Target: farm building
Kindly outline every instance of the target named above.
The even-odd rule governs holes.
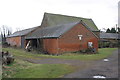
[[[54,27],[47,27],[42,29],[40,28],[25,37],[26,39],[27,40],[32,42],[33,43],[32,46],[37,46],[38,44],[38,47],[42,50],[51,54],[59,54],[65,52],[71,52],[83,50],[88,49],[90,47],[94,48],[97,52],[98,48],[98,38],[99,40],[98,36],[95,35],[83,21],[81,21],[72,23],[57,25],[56,27],[52,26]]]
[[[59,54],[65,52],[70,52],[75,51],[84,50],[90,47],[94,48],[95,51],[99,50],[98,49],[99,32],[100,32],[97,27],[94,23],[92,19],[83,18],[79,17],[69,16],[57,14],[45,13],[42,21],[41,26],[36,29],[33,29],[31,33],[31,30],[27,35],[23,35],[24,39],[24,42],[23,40],[19,41],[19,45],[24,47],[25,48],[29,45],[31,45],[31,47],[39,49],[42,51],[49,52],[47,53],[54,54]],[[15,37],[11,35],[8,38],[8,42],[13,38]]]
[[[25,36],[34,31],[37,27],[35,27],[33,28],[26,29],[24,30],[18,31],[10,35],[6,38],[7,43],[11,45],[9,46],[14,46],[24,48],[26,44]]]
[[[70,23],[77,22],[81,20],[89,27],[92,32],[94,32],[99,38],[100,33],[99,35],[100,32],[95,24],[92,19],[79,17],[71,16],[63,15],[59,14],[45,13],[44,12],[43,22],[42,20],[41,27],[45,28],[43,27],[54,27],[52,26],[56,27],[56,25],[65,24]]]
[[[118,45],[118,40],[120,40],[119,34],[115,33],[100,33],[100,42],[99,47],[117,47]]]

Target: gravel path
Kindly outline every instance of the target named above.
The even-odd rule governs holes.
[[[107,62],[105,62],[102,60],[92,62],[94,63],[94,65],[88,68],[81,70],[79,70],[73,73],[65,75],[64,78],[94,78],[92,77],[98,75],[105,76],[107,78],[117,78],[118,76],[118,51],[115,51],[112,56],[111,56],[106,59],[110,60]]]

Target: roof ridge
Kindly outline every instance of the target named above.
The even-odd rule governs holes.
[[[90,18],[86,18],[74,16],[67,15],[59,14],[49,13],[45,12],[44,14],[56,15],[68,17],[80,18],[82,19],[93,20]]]

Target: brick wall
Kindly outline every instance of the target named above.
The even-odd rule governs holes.
[[[46,51],[50,53],[51,54],[57,54],[58,52],[58,39],[43,39],[43,47],[44,51]]]
[[[12,46],[22,47],[21,46],[21,37],[10,37],[12,38],[7,38],[6,40],[8,43],[9,44]]]
[[[88,47],[88,42],[93,42],[93,44],[94,48],[98,49],[98,39],[93,35],[91,31],[90,31],[85,27],[81,24],[79,24],[77,25],[63,35],[58,39],[59,47],[59,53],[65,52],[78,51],[83,49],[87,49]],[[78,34],[79,35],[83,35],[82,40],[79,40]]]

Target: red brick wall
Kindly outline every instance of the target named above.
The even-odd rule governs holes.
[[[87,49],[88,47],[88,42],[93,42],[94,46],[93,44],[94,48],[98,49],[98,39],[91,33],[93,32],[91,32],[81,24],[77,24],[77,25],[63,35],[58,39],[59,45],[59,53],[65,52],[78,51],[83,49]],[[81,42],[78,37],[78,35],[83,35]]]
[[[51,54],[57,54],[58,52],[58,40],[56,39],[43,39],[43,43],[44,51],[46,51],[50,53]]]
[[[21,37],[10,37],[12,38],[7,38],[6,40],[11,46],[15,46],[20,47],[21,45]]]

